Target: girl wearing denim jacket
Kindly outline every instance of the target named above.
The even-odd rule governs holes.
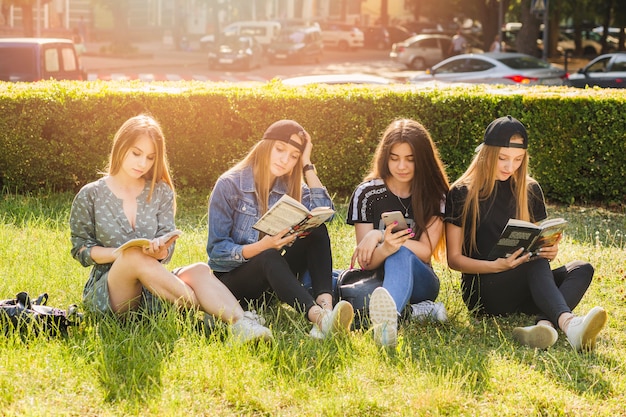
[[[289,227],[274,236],[262,235],[252,227],[270,207],[285,193],[301,202],[309,209],[321,206],[333,206],[328,193],[321,182],[311,161],[312,143],[310,136],[301,125],[291,120],[280,120],[269,127],[261,139],[243,159],[219,178],[211,194],[209,203],[207,252],[209,257],[209,265],[217,276],[244,305],[259,300],[266,292],[271,291],[282,301],[302,311],[313,325],[311,337],[323,338],[335,332],[348,330],[353,318],[353,309],[349,303],[342,301],[332,308],[332,262],[330,241],[326,225],[321,225],[305,237],[295,234],[289,234]],[[307,271],[311,274],[313,296],[302,284],[296,276]]]

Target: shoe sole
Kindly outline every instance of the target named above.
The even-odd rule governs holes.
[[[585,331],[582,335],[581,340],[581,349],[587,350],[591,350],[595,349],[596,341],[596,337],[605,325],[608,318],[607,312],[600,307],[594,307],[588,314],[586,318],[589,318],[585,327]]]
[[[395,346],[397,342],[397,327],[398,315],[395,302],[387,290],[382,287],[377,287],[372,294],[369,303],[369,314],[373,329],[375,342],[382,346]]]
[[[513,330],[513,337],[521,344],[534,348],[545,349],[553,345],[558,340],[558,333],[554,328],[542,325],[534,325],[536,326],[522,327],[518,327]]]
[[[354,316],[354,310],[352,306],[348,301],[342,300],[337,303],[334,308],[335,312],[335,317],[333,318],[332,329],[333,333],[345,332],[349,332]]]

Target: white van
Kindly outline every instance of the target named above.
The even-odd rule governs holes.
[[[265,49],[278,37],[281,27],[281,23],[274,21],[238,21],[227,25],[222,31],[223,35],[231,36],[241,35],[254,36],[257,40]],[[214,41],[214,35],[205,35],[200,41],[202,45],[207,46]]]

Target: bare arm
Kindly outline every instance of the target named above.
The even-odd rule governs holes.
[[[469,274],[484,274],[501,272],[515,268],[530,259],[530,254],[520,256],[523,251],[522,247],[507,258],[501,258],[491,261],[474,259],[462,254],[463,241],[463,236],[461,227],[455,225],[447,222],[445,226],[446,233],[447,255],[447,259],[449,267],[458,271]]]

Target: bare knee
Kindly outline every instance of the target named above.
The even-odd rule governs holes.
[[[200,262],[183,267],[175,274],[184,281],[188,282],[197,279],[205,279],[209,277],[213,276],[212,272],[210,268],[206,263]]]

